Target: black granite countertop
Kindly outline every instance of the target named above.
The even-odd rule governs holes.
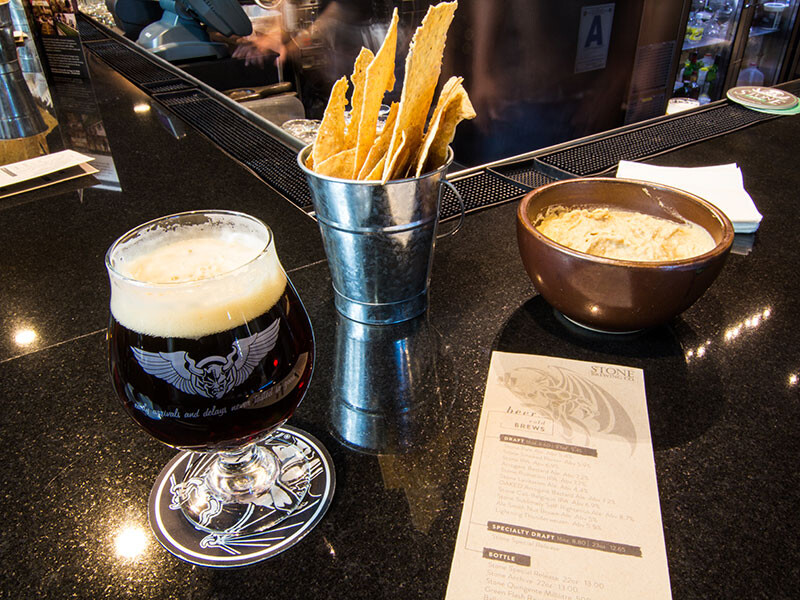
[[[654,158],[656,164],[692,166],[737,162],[764,219],[756,235],[736,241],[752,250],[731,256],[716,283],[694,306],[667,325],[626,340],[583,334],[565,324],[535,292],[519,260],[514,226],[515,202],[468,215],[462,231],[436,245],[428,314],[408,325],[382,329],[371,338],[370,357],[385,356],[385,375],[369,382],[388,407],[400,392],[392,373],[392,346],[413,348],[411,369],[426,376],[401,399],[407,409],[385,439],[374,435],[368,423],[344,429],[337,403],[347,391],[336,388],[355,327],[337,316],[318,225],[189,127],[177,135],[154,110],[133,110],[153,101],[90,55],[92,84],[122,190],[90,188],[0,199],[0,440],[4,449],[0,549],[0,598],[119,598],[230,599],[297,598],[403,599],[444,598],[491,352],[498,349],[633,366],[644,370],[672,592],[675,598],[785,598],[800,585],[797,537],[800,484],[797,467],[800,424],[800,354],[795,326],[800,308],[798,210],[800,116],[778,118]],[[326,517],[298,544],[268,561],[230,571],[196,567],[176,559],[158,544],[147,526],[147,499],[157,474],[176,452],[148,437],[123,414],[107,374],[105,343],[109,293],[103,257],[112,241],[136,224],[169,213],[198,208],[228,208],[263,218],[274,230],[278,253],[311,316],[317,342],[317,366],[309,392],[290,423],[317,436],[331,453],[336,471],[336,493]],[[118,555],[116,537],[129,526],[145,531],[147,546],[133,559]],[[36,332],[32,342],[15,338],[22,329]]]

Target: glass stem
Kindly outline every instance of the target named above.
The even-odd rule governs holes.
[[[225,502],[248,503],[255,500],[273,487],[280,471],[280,464],[274,453],[264,446],[253,444],[235,451],[219,452],[216,459],[206,474],[206,482],[214,494]]]

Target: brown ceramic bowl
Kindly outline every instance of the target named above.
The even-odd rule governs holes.
[[[543,186],[527,194],[520,203],[517,215],[517,236],[522,262],[536,289],[549,304],[575,323],[595,330],[618,333],[635,331],[664,323],[687,309],[707,290],[720,271],[732,245],[734,234],[732,223],[719,209],[697,196],[663,185],[612,178],[583,178],[561,181]],[[678,221],[683,219],[703,226],[717,242],[714,249],[700,256],[681,260],[661,262],[639,262],[596,257],[556,243],[534,228],[537,217],[551,205],[571,208],[614,207]]]

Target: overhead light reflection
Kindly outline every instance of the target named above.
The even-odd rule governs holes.
[[[148,543],[148,539],[145,530],[137,525],[129,525],[122,529],[115,538],[115,550],[118,557],[128,559],[135,559],[141,556],[146,550]]]
[[[708,348],[711,344],[711,340],[706,340],[704,343],[695,349],[689,349],[685,355],[687,360],[694,358],[701,358],[705,356]]]
[[[769,307],[757,311],[729,327],[724,331],[723,338],[723,342],[730,343],[747,333],[759,328],[763,323],[771,317],[773,310]],[[691,360],[696,360],[707,355],[712,342],[711,340],[707,340],[696,348],[686,349],[685,356],[687,362]]]
[[[193,494],[189,504],[189,508],[190,512],[196,514],[200,514],[210,509],[209,502],[201,495],[197,494]]]
[[[797,385],[799,379],[797,374],[791,374],[788,379],[788,385],[793,386]]]
[[[323,540],[328,549],[329,552],[332,558],[336,559],[336,550],[328,540],[326,537],[323,537]]]
[[[37,334],[35,330],[28,328],[24,328],[26,329],[21,329],[15,332],[14,339],[16,343],[21,346],[26,346],[31,344],[38,338]]]
[[[726,330],[724,335],[725,341],[729,342],[738,338],[748,330],[756,329],[771,316],[772,312],[770,308],[765,308],[750,316],[738,323],[730,327]]]
[[[138,103],[133,106],[134,113],[141,114],[149,113],[152,107],[147,103],[141,102],[143,103]]]

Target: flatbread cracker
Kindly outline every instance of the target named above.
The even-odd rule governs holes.
[[[413,169],[411,154],[413,153],[413,149],[407,142],[400,147],[398,154],[395,158],[395,164],[389,174],[388,180],[404,179],[413,175],[412,171]]]
[[[390,179],[392,175],[400,166],[398,163],[403,155],[407,147],[407,141],[405,132],[401,132],[401,138],[399,146],[390,160],[386,160],[383,173],[383,177],[380,183],[385,184]]]
[[[355,148],[351,148],[342,151],[330,157],[315,167],[315,172],[321,175],[345,179],[349,179],[353,169],[353,163],[355,155]]]
[[[444,90],[433,116],[418,156],[415,175],[419,177],[422,173],[438,168],[446,161],[447,148],[454,138],[456,126],[463,120],[473,119],[476,115],[467,93],[461,82],[461,78],[451,78],[448,83],[453,82],[446,96]]]
[[[385,155],[391,140],[394,125],[400,105],[396,102],[391,105],[390,110],[381,133],[377,138],[370,149],[369,153],[356,178],[361,179],[368,178],[367,175],[371,173],[375,166]],[[376,178],[380,179],[382,173]]]
[[[414,161],[418,174],[421,163],[423,166],[427,155],[427,150],[440,121],[442,113],[450,100],[450,98],[456,88],[464,79],[460,77],[453,76],[446,82],[441,91],[436,105],[432,114],[426,131],[421,144],[415,156]]]
[[[342,77],[334,85],[315,140],[312,152],[313,165],[321,165],[324,161],[345,149],[345,117],[346,93],[349,85],[346,77]]]
[[[385,154],[384,154],[372,170],[367,176],[362,179],[367,180],[380,180],[382,176],[384,165],[386,158]]]
[[[399,103],[392,103],[382,134],[376,134],[376,123],[385,92],[394,88],[398,14],[395,8],[381,48],[375,54],[363,47],[355,62],[351,79],[353,89],[350,102],[350,127],[345,127],[345,110],[349,81],[344,77],[335,83],[315,142],[306,162],[307,167],[323,175],[352,180],[378,180],[385,182],[392,179],[419,176],[427,170],[439,168],[445,160],[448,146],[453,139],[456,125],[463,120],[476,116],[460,77],[452,77],[444,85],[427,126],[428,115],[441,71],[447,34],[458,3],[454,0],[432,5],[414,34],[405,63],[405,79]]]
[[[390,25],[381,47],[376,54],[374,59],[366,69],[365,91],[361,117],[358,127],[354,177],[358,174],[367,158],[376,136],[376,124],[385,91],[391,90],[394,83],[394,71],[397,37],[398,12],[395,7]]]
[[[422,141],[424,126],[440,74],[447,33],[457,6],[457,2],[443,2],[435,6],[430,7],[422,23],[413,36],[406,61],[405,78],[401,96],[399,113],[388,152],[394,159],[404,132],[406,147],[415,149]],[[388,181],[390,164],[386,164],[383,179]]]
[[[367,48],[363,47],[360,52],[355,62],[353,72],[350,79],[353,89],[351,100],[350,123],[347,129],[345,139],[345,148],[355,147],[357,142],[358,132],[365,91],[366,75],[367,68],[374,58],[372,51]]]

